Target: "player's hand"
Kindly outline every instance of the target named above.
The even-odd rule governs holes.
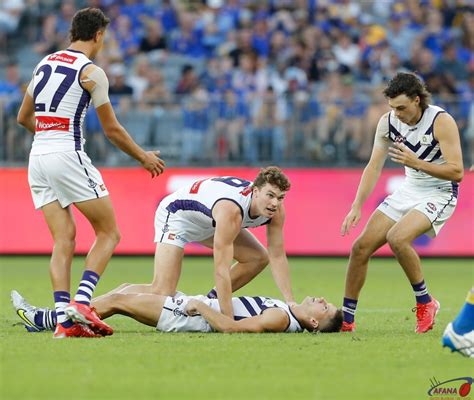
[[[296,306],[298,304],[294,301],[287,301],[286,304],[290,307]]]
[[[394,142],[393,145],[389,149],[389,155],[392,161],[412,168],[417,169],[417,164],[419,160],[415,153],[409,149],[406,145],[402,143]]]
[[[163,173],[165,167],[165,163],[160,157],[160,151],[146,151],[144,159],[140,162],[144,168],[151,173],[152,177],[153,178]]]
[[[350,211],[345,218],[341,227],[341,235],[344,236],[348,234],[351,228],[351,227],[355,227],[359,223],[361,216],[361,209],[359,208],[352,207]]]
[[[198,305],[201,302],[195,299],[192,299],[186,304],[184,312],[185,311],[187,315],[192,316],[199,315],[199,313],[197,310]]]

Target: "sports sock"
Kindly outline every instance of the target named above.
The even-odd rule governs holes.
[[[73,322],[65,315],[64,310],[70,302],[70,293],[65,291],[55,291],[54,296],[55,306],[57,318],[57,323],[62,325],[63,327],[68,328],[72,326]]]
[[[217,292],[215,288],[212,289],[208,292],[207,297],[211,299],[217,299],[218,297]]]
[[[461,335],[470,332],[474,330],[474,286],[468,294],[465,304],[456,318],[453,322],[453,328],[456,333]]]
[[[431,297],[429,294],[424,280],[422,280],[422,281],[416,284],[412,284],[416,299],[416,302],[420,304],[426,304],[430,302],[431,301]]]
[[[85,270],[77,292],[74,299],[77,303],[83,304],[90,305],[91,301],[92,295],[99,280],[100,276],[96,272],[89,270]]]
[[[344,297],[342,310],[343,312],[343,321],[350,324],[354,322],[355,314],[357,306],[358,300],[348,298]]]
[[[36,311],[34,318],[35,325],[48,330],[54,330],[56,326],[57,322],[57,314],[55,310],[51,310],[47,308],[43,309],[40,309]]]

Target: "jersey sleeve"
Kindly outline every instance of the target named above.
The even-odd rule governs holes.
[[[90,92],[91,97],[94,107],[97,108],[102,105],[110,102],[108,94],[109,89],[109,85],[108,78],[102,68],[96,67],[93,71],[89,73],[87,77],[83,82],[92,81],[96,84]]]
[[[390,142],[389,137],[389,125],[388,121],[389,113],[385,113],[380,119],[377,126],[374,141],[374,146],[383,149],[388,150]]]

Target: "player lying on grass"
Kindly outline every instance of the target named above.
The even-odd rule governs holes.
[[[92,305],[100,318],[107,318],[116,314],[126,315],[146,325],[156,327],[157,331],[168,332],[248,332],[252,333],[269,332],[301,332],[305,330],[312,332],[338,332],[342,325],[342,311],[323,298],[307,297],[299,304],[289,305],[280,300],[259,296],[254,297],[244,296],[232,298],[234,319],[221,313],[217,299],[211,299],[204,296],[187,296],[179,292],[174,297],[152,294],[126,293],[127,283],[112,291],[93,300]],[[16,291],[12,290],[11,297],[14,308],[30,332],[54,329],[56,322],[56,311],[32,306]]]

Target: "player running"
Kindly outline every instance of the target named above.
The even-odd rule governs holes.
[[[102,47],[106,29],[110,21],[99,9],[87,8],[77,12],[73,18],[70,31],[71,44],[69,48],[51,54],[42,59],[35,69],[17,117],[18,122],[35,135],[29,159],[29,183],[35,208],[41,209],[54,241],[50,265],[50,272],[58,321],[54,337],[59,338],[74,336],[95,336],[94,332],[112,334],[112,329],[95,316],[89,306],[92,294],[120,238],[113,208],[105,185],[100,174],[84,151],[83,119],[92,100],[105,134],[112,143],[138,161],[154,177],[163,172],[164,162],[158,157],[159,152],[145,151],[137,145],[117,120],[108,97],[108,80],[103,70],[91,62]],[[75,205],[91,224],[96,234],[96,239],[86,258],[84,273],[74,300],[70,302],[70,270],[75,247],[76,226],[71,209],[71,204]],[[85,326],[76,322],[86,323],[93,331]]]
[[[432,329],[440,304],[429,293],[423,277],[420,259],[412,244],[415,239],[424,233],[434,238],[452,214],[456,206],[458,194],[458,183],[463,179],[463,164],[459,133],[454,119],[442,108],[429,104],[430,95],[421,81],[412,73],[398,73],[389,83],[384,93],[392,110],[381,117],[377,127],[372,155],[363,173],[354,202],[341,227],[341,235],[346,235],[360,220],[362,206],[372,191],[379,177],[387,155],[396,163],[404,165],[406,176],[404,183],[374,211],[361,235],[354,242],[349,260],[343,304],[344,320],[342,331],[355,331],[354,317],[360,292],[365,282],[369,260],[376,250],[388,242],[412,286],[416,299],[416,333],[424,333]]]

